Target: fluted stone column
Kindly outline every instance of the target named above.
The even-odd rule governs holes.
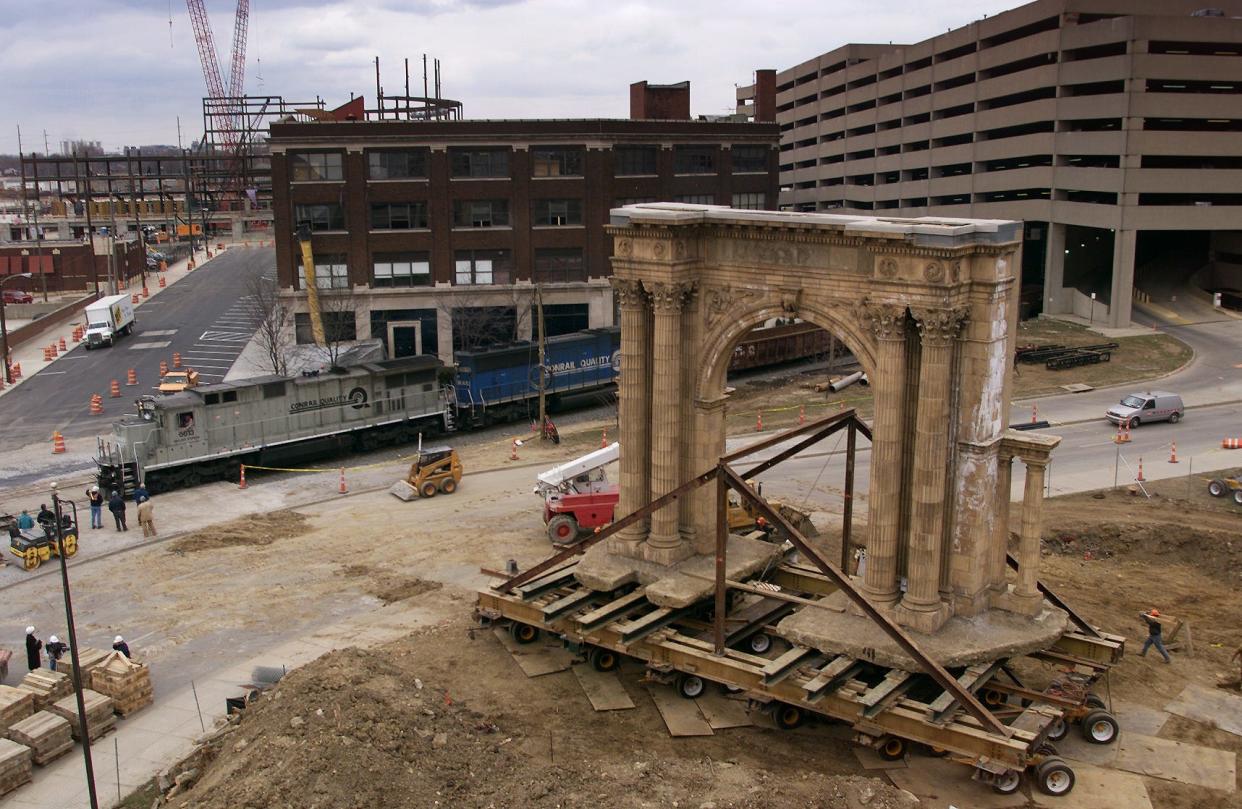
[[[697,324],[698,303],[697,284],[687,281],[685,299],[680,322],[681,334],[678,350],[680,369],[679,402],[678,408],[681,415],[678,486],[705,470],[706,466],[700,469],[696,457],[695,434],[696,415],[695,398],[696,379],[698,370],[700,333]],[[679,528],[682,541],[694,550],[697,533],[693,496],[687,496],[678,500],[679,510]],[[710,496],[710,492],[701,490],[703,494]]]
[[[867,558],[863,587],[871,602],[883,605],[895,603],[899,596],[897,569],[901,499],[901,467],[906,379],[906,306],[893,304],[865,303],[861,313],[877,338],[877,371],[870,379],[875,399],[875,412],[869,492]]]
[[[1015,611],[1030,615],[1037,614],[1042,608],[1042,597],[1037,588],[1039,570],[1042,521],[1043,490],[1045,478],[1046,463],[1042,460],[1024,459],[1026,470],[1022,511],[1018,577],[1011,601]]]
[[[994,500],[994,529],[991,548],[989,549],[987,578],[991,589],[999,595],[1007,591],[1006,578],[1007,565],[1006,560],[1009,535],[1010,504],[1012,495],[1012,454],[1002,449],[998,455]]]
[[[640,282],[612,277],[611,282],[620,305],[621,327],[621,378],[619,386],[619,417],[622,446],[620,462],[620,491],[616,514],[619,519],[646,505],[651,490],[650,473],[650,432],[651,410],[650,362],[651,341],[648,325],[649,300]],[[617,533],[610,547],[624,553],[633,554],[632,543],[640,542],[647,537],[649,520],[644,520]]]
[[[651,500],[661,497],[680,485],[681,451],[681,323],[683,306],[693,288],[691,284],[656,282],[650,288],[654,319],[651,413]],[[653,513],[644,557],[654,561],[667,564],[690,555],[694,549],[683,542],[679,529],[679,504],[672,503]]]
[[[907,569],[908,589],[898,608],[897,617],[903,623],[922,632],[934,632],[949,618],[949,607],[940,598],[941,549],[944,538],[944,512],[949,389],[954,339],[965,317],[965,309],[911,309],[921,334],[921,349],[915,443],[915,473],[913,482],[912,515]]]

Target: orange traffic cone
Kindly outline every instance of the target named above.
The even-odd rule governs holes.
[[[799,420],[799,425],[805,424],[805,405],[800,405]]]
[[[178,352],[174,352],[173,357],[173,367],[179,370],[182,366],[181,356]]]
[[[56,343],[49,344],[48,351],[51,359],[55,359],[58,355],[58,352]]]
[[[50,362],[53,358],[50,347],[43,347],[43,361]]]
[[[102,396],[98,394],[94,394],[91,398],[90,403],[90,415],[100,415],[104,412],[102,404]]]
[[[1031,423],[1034,424],[1038,422],[1038,416],[1037,403],[1032,405],[1032,410]]]
[[[1178,463],[1176,452],[1176,445],[1175,441],[1171,443],[1171,452],[1170,457],[1168,463]]]
[[[1145,481],[1145,478],[1143,474],[1143,461],[1141,455],[1138,462],[1138,470],[1136,478],[1136,481],[1141,482]]]
[[[1242,448],[1242,438],[1224,438],[1222,441],[1222,449],[1238,449]]]
[[[129,386],[137,385],[137,379],[136,370],[133,368],[129,368],[127,372],[127,378],[126,385]]]
[[[79,327],[75,327],[72,332],[71,336],[72,342],[77,343],[81,341],[82,336],[81,331]]]
[[[160,276],[158,284],[160,288],[166,288],[166,280],[164,276]]]
[[[15,380],[19,380],[22,375],[20,362],[12,364],[12,375]]]
[[[140,301],[140,297],[138,293],[133,293],[131,296],[131,300],[132,304],[138,304]]]
[[[53,454],[61,454],[66,452],[66,448],[64,438],[58,431],[54,431],[53,436]]]
[[[602,434],[601,444],[601,448],[606,448],[608,445],[607,430],[608,429],[604,428]]]
[[[514,461],[519,460],[518,451],[517,449],[521,442],[515,439],[512,443],[511,451],[510,460]]]
[[[63,336],[59,338],[59,351],[64,352],[68,350],[65,338]]]
[[[762,411],[757,412],[757,418],[755,430],[757,432],[763,431]]]
[[[164,377],[168,372],[168,365],[166,361],[161,361],[159,366],[160,378]]]
[[[339,486],[338,490],[340,494],[344,494],[348,493],[348,489],[346,484],[345,475],[345,470],[342,466],[340,469]]]
[[[112,398],[119,398],[121,395],[120,385],[118,380],[114,379],[111,382],[110,390],[110,394]]]
[[[240,472],[239,489],[246,489],[247,487],[245,474],[246,470],[245,464],[240,464]]]
[[[150,294],[149,289],[144,282],[142,289],[142,298],[149,298]]]

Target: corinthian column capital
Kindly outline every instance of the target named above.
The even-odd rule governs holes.
[[[877,338],[881,340],[904,340],[906,315],[906,306],[897,304],[865,301],[861,305],[861,317]]]
[[[649,291],[655,311],[678,312],[682,310],[697,289],[697,282],[682,282],[668,283],[658,282],[651,285]]]
[[[644,305],[647,300],[647,296],[640,281],[618,278],[614,276],[609,279],[619,304],[623,308],[638,308]]]
[[[966,319],[968,311],[966,307],[950,307],[948,308],[912,308],[911,312],[917,323],[922,338],[925,343],[946,344],[956,336]]]

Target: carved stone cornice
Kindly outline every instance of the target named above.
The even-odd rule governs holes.
[[[904,340],[906,324],[906,306],[898,304],[864,301],[860,306],[861,317],[878,340]]]
[[[956,336],[966,319],[968,312],[967,307],[932,308],[912,307],[911,312],[917,323],[924,344],[946,345]]]
[[[650,285],[649,291],[654,309],[658,312],[681,312],[697,288],[697,282],[658,282]]]
[[[614,276],[609,279],[614,290],[614,294],[621,308],[642,308],[646,304],[648,297],[640,282],[636,280],[623,279]]]

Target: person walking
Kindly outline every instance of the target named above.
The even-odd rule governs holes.
[[[109,500],[108,507],[114,518],[117,531],[127,531],[126,516],[126,503],[124,498],[120,495],[118,491],[113,490]]]
[[[127,658],[132,658],[130,648],[121,635],[116,635],[112,647],[116,651],[122,653]]]
[[[57,663],[68,648],[67,644],[61,642],[56,635],[51,635],[47,644],[46,648],[48,656],[48,668],[55,671],[57,667]]]
[[[26,626],[26,648],[28,667],[31,672],[41,667],[41,651],[43,646],[42,642],[35,636],[35,626]]]
[[[90,505],[91,525],[92,529],[103,529],[102,511],[104,503],[104,498],[100,490],[98,485],[94,485],[86,492]]]
[[[1148,612],[1140,613],[1140,617],[1144,619],[1148,628],[1148,636],[1143,645],[1139,656],[1144,657],[1150,647],[1154,647],[1162,656],[1166,664],[1172,663],[1170,657],[1163,643],[1162,636],[1162,626],[1160,620],[1160,613],[1158,609],[1152,608]]]
[[[153,513],[153,501],[149,498],[142,501],[137,510],[138,517],[138,521],[143,530],[144,537],[155,536],[157,533]]]

